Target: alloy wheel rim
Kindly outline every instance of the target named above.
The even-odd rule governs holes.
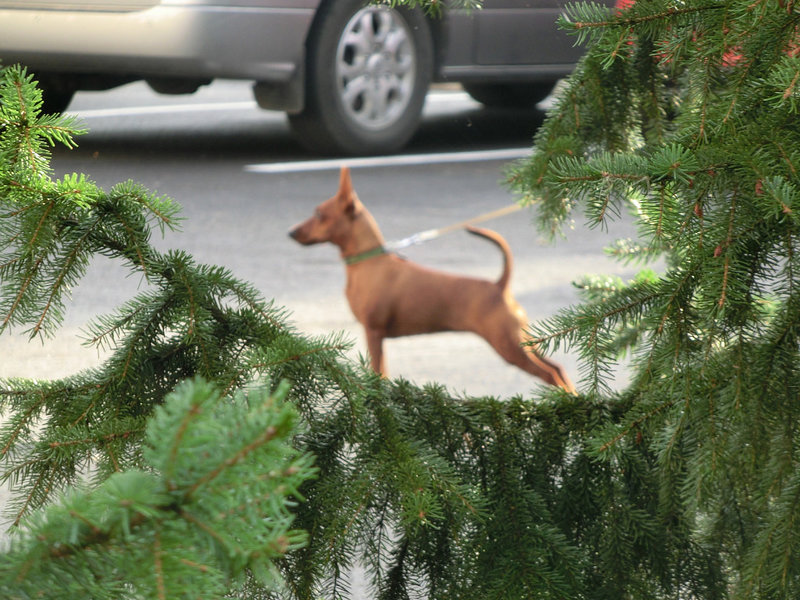
[[[337,47],[335,67],[339,99],[346,114],[355,123],[366,129],[379,130],[396,123],[402,116],[411,101],[414,88],[416,65],[412,32],[398,12],[386,7],[366,7],[355,14],[347,24]]]

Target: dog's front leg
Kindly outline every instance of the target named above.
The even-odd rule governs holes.
[[[366,328],[366,333],[368,352],[370,356],[371,368],[377,373],[387,377],[386,367],[382,347],[382,343],[385,336],[383,330],[372,328]]]

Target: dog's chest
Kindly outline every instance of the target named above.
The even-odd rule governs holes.
[[[364,322],[368,313],[372,311],[375,304],[378,293],[379,284],[376,283],[375,278],[365,277],[357,273],[348,275],[345,288],[345,295],[351,310],[359,321]]]
[[[354,268],[349,270],[345,288],[345,294],[352,312],[358,321],[365,326],[383,328],[396,318],[398,287],[402,290],[402,285],[397,286],[396,275],[393,269]]]

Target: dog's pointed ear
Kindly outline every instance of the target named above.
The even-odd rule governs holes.
[[[352,182],[350,174],[350,170],[347,166],[342,166],[340,172],[340,181],[337,196],[340,202],[344,204],[344,209],[345,213],[352,217],[358,212],[358,198],[353,188]]]
[[[339,195],[341,197],[349,196],[353,189],[352,184],[349,167],[343,165],[340,170]]]

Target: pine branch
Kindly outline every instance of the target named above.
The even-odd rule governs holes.
[[[285,401],[286,385],[272,398],[262,393],[251,405],[242,398],[223,403],[212,387],[199,381],[183,385],[168,400],[148,428],[148,447],[146,454],[150,467],[168,468],[179,487],[151,472],[133,471],[110,478],[92,493],[75,495],[48,509],[46,515],[25,525],[25,533],[18,536],[0,571],[0,588],[6,598],[33,592],[42,581],[58,577],[63,595],[85,589],[78,565],[94,574],[94,597],[116,598],[119,577],[142,596],[172,598],[200,592],[211,596],[222,593],[224,582],[219,576],[235,577],[248,564],[264,574],[263,567],[302,542],[302,538],[290,530],[289,499],[300,483],[314,474],[309,460],[291,449],[288,442],[296,423],[295,413]],[[194,471],[200,463],[183,459],[187,452],[196,459],[208,455],[208,470],[221,485],[208,487],[209,478]],[[248,424],[240,439],[225,435],[230,420]],[[244,510],[217,511],[223,506],[238,506],[243,493],[250,496]],[[148,551],[153,560],[132,565],[129,557]],[[175,429],[189,411],[200,416],[189,426]],[[271,474],[242,482],[244,474],[263,469]],[[237,459],[213,464],[230,447]],[[196,498],[194,492],[203,486],[203,498]],[[245,490],[231,491],[235,481]],[[186,568],[176,570],[175,558]],[[173,435],[174,444],[163,443]]]

